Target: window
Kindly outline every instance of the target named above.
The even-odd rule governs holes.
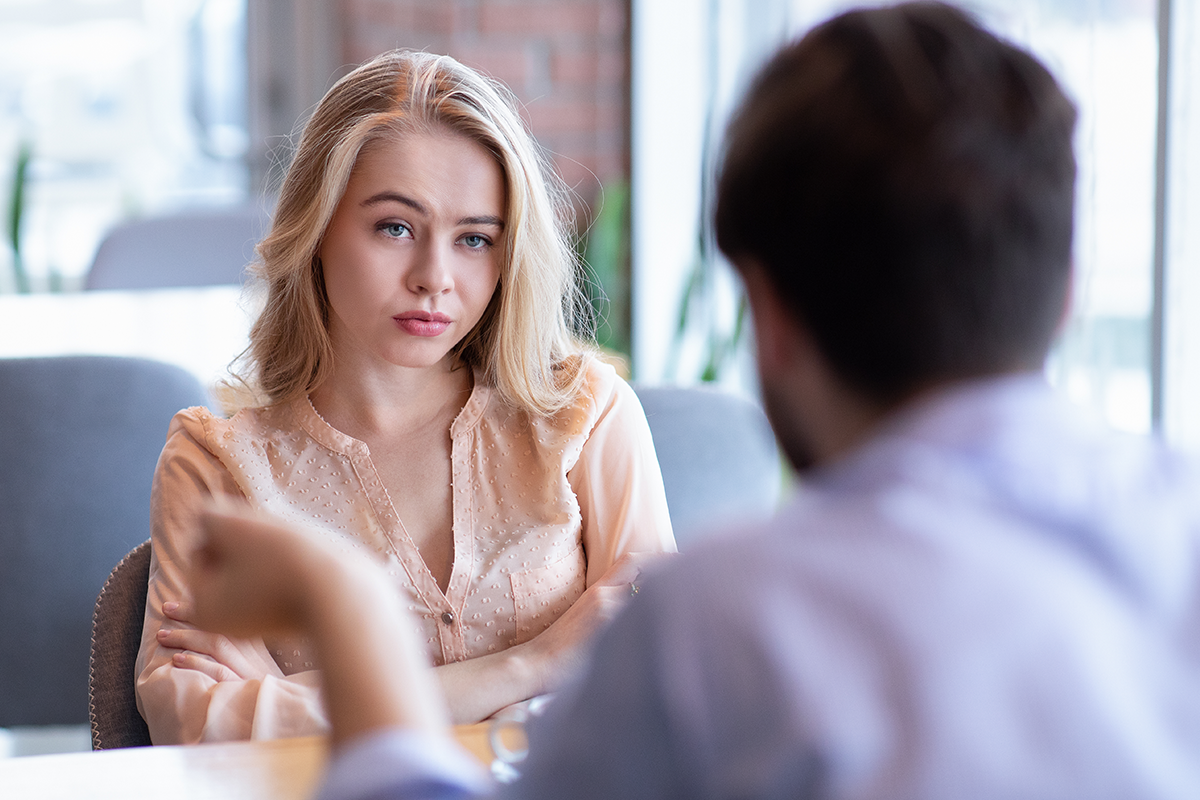
[[[1189,266],[1200,260],[1200,237],[1185,222],[1200,206],[1200,82],[1199,73],[1200,11],[1195,4],[1147,0],[981,0],[970,5],[991,27],[1032,50],[1051,67],[1080,107],[1075,299],[1069,319],[1047,367],[1048,378],[1071,398],[1095,410],[1115,427],[1142,433],[1159,426],[1171,440],[1200,445],[1200,325],[1190,322],[1200,307],[1200,279]],[[712,141],[721,134],[729,109],[754,70],[777,45],[840,10],[863,3],[844,0],[715,0],[666,12],[650,0],[634,3],[634,204],[635,360],[643,377],[651,380],[667,374],[674,318],[661,310],[678,299],[699,254],[701,207],[706,200],[701,165],[712,168]],[[731,318],[727,301],[706,325],[728,331]],[[714,263],[715,283],[728,280],[727,269]],[[692,336],[690,347],[703,349],[706,332]],[[730,380],[745,384],[745,366]]]
[[[15,267],[21,267],[34,289],[77,288],[105,231],[123,218],[186,206],[235,204],[247,198],[244,0],[10,0],[0,5],[0,181],[9,188],[20,173],[24,175],[17,247],[0,250],[0,290],[16,288]]]

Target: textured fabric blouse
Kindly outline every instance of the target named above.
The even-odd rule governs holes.
[[[162,602],[186,597],[186,562],[196,545],[196,505],[209,495],[239,495],[275,515],[314,527],[343,548],[365,552],[384,564],[413,615],[435,665],[477,657],[527,641],[548,627],[624,553],[675,550],[662,482],[645,416],[634,392],[609,366],[593,360],[588,366],[586,387],[574,404],[550,418],[536,418],[505,405],[479,380],[451,429],[454,560],[447,591],[443,593],[399,519],[365,444],[327,425],[307,399],[272,408],[245,410],[226,420],[198,407],[179,412],[173,420],[154,480],[152,503],[152,559],[144,630],[136,668],[138,704],[156,744],[307,735],[326,730],[311,649],[301,640],[239,641],[239,648],[273,668],[263,680],[216,681],[197,671],[173,667],[170,650],[156,645],[160,627],[181,627],[161,614]]]

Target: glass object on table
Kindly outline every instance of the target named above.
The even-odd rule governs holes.
[[[520,776],[518,766],[528,757],[528,742],[526,727],[530,719],[542,715],[553,695],[541,695],[503,709],[495,714],[488,722],[488,741],[493,757],[490,769],[494,779],[501,783],[511,783]]]

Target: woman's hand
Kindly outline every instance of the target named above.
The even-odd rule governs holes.
[[[568,610],[547,629],[521,646],[534,673],[537,684],[535,694],[542,694],[556,690],[566,678],[584,662],[589,642],[600,628],[614,618],[635,593],[635,587],[642,570],[655,560],[667,554],[655,552],[651,553],[627,553],[617,560],[599,580],[588,588]]]
[[[157,632],[157,641],[163,647],[180,651],[173,655],[172,662],[175,667],[198,671],[217,681],[238,680],[258,680],[270,675],[282,678],[282,673],[273,660],[265,659],[259,649],[244,641],[231,639],[223,635],[188,627],[164,628]],[[163,615],[176,622],[191,624],[193,615],[187,604],[179,602],[165,602],[162,607]]]

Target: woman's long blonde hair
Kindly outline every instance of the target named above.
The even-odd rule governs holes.
[[[242,359],[241,380],[254,391],[256,405],[282,404],[306,395],[330,375],[334,356],[327,328],[328,305],[318,253],[321,239],[342,196],[360,151],[368,142],[399,133],[448,129],[487,148],[500,166],[506,186],[506,218],[499,287],[478,325],[452,351],[460,364],[476,368],[506,402],[539,415],[550,414],[571,402],[584,380],[580,365],[587,348],[574,333],[591,319],[576,280],[577,261],[568,236],[569,210],[565,189],[524,126],[508,90],[446,56],[400,50],[386,53],[352,71],[328,91],[307,123],[282,187],[271,231],[258,247],[259,260],[253,268],[266,286],[265,306],[250,332],[250,344]]]

